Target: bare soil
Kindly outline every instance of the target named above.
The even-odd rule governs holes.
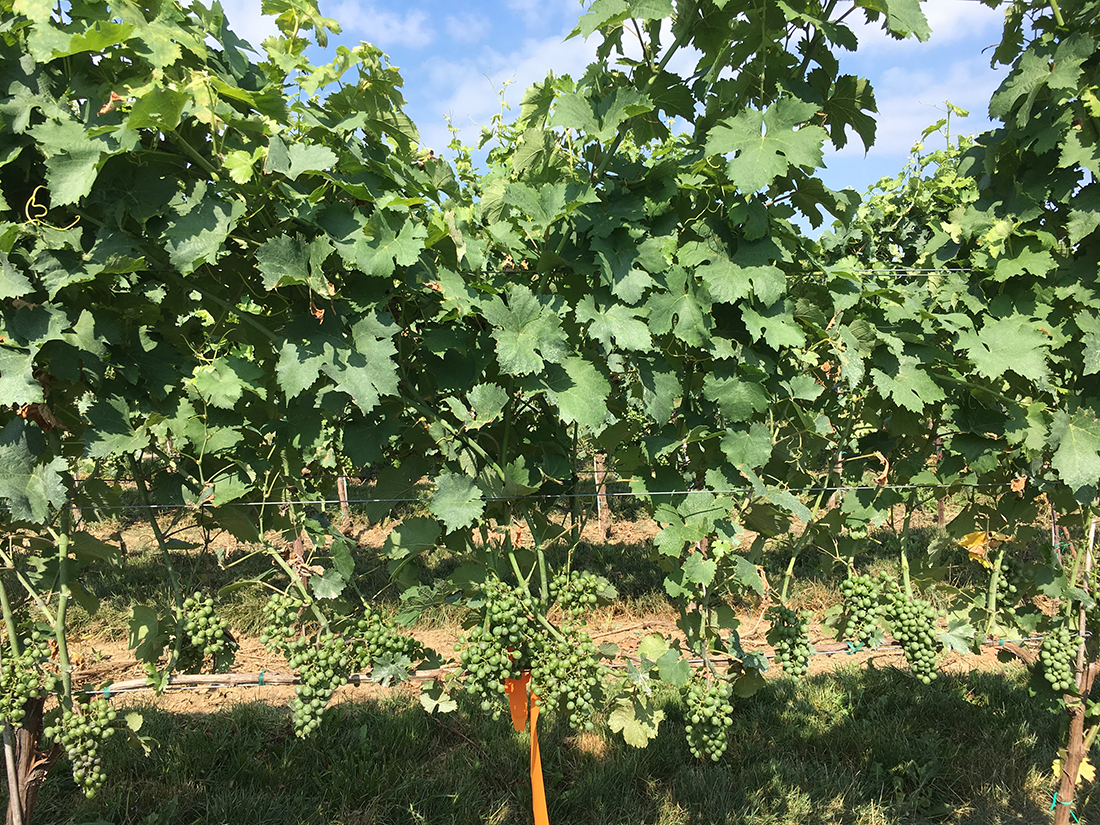
[[[248,681],[248,674],[265,674],[265,684],[215,686],[174,685],[158,697],[149,688],[115,691],[122,701],[154,702],[159,708],[180,713],[205,713],[260,698],[274,705],[283,705],[294,695],[292,684],[270,684],[275,674],[291,675],[286,659],[268,652],[255,638],[239,637],[233,673],[236,681]],[[97,690],[106,685],[144,679],[143,667],[134,658],[123,639],[98,634],[73,641],[70,653],[74,666],[74,684]],[[629,615],[614,605],[595,613],[587,630],[597,643],[613,642],[620,649],[620,662],[636,654],[640,642],[654,632],[671,639],[683,639],[674,614]],[[816,623],[811,626],[810,638],[819,652],[836,651],[811,657],[809,674],[833,671],[840,666],[880,667],[907,667],[900,646],[894,645],[879,650],[852,650],[831,640]],[[594,518],[584,526],[584,541],[643,547],[650,543],[661,527],[646,516],[639,516],[632,520],[612,520],[607,538],[598,536]],[[764,614],[769,602],[765,599],[756,607],[740,614],[740,635],[745,649],[772,652],[765,638],[769,626]],[[988,646],[978,655],[950,652],[941,657],[941,669],[948,672],[1003,668],[996,646]],[[380,525],[347,518],[341,526],[343,533],[364,548],[381,548],[394,523]],[[452,657],[461,628],[446,627],[413,631],[413,635],[445,660]],[[228,557],[246,549],[228,534],[205,534],[196,528],[183,531],[177,537],[223,553]],[[155,543],[151,529],[140,522],[113,533],[102,531],[104,539],[119,541],[125,551]],[[361,683],[345,685],[336,692],[334,703],[375,698],[388,689],[364,679]],[[419,683],[439,672],[428,672],[396,689],[419,692]],[[511,538],[522,545],[529,539],[518,528]],[[933,521],[935,512],[923,514],[926,520]],[[278,544],[279,536],[264,537]],[[746,545],[755,537],[747,534]]]

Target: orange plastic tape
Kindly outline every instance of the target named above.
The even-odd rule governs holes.
[[[526,673],[521,679],[505,678],[505,690],[508,697],[511,717],[514,728],[517,732],[521,732],[525,729],[528,715],[528,704],[527,689],[530,679],[530,674]]]
[[[549,825],[540,753],[537,734],[537,723],[539,712],[538,697],[532,693],[528,699],[528,687],[531,675],[527,672],[521,679],[505,679],[505,688],[509,701],[510,712],[514,728],[518,732],[524,730],[529,715],[531,727],[531,740],[530,769],[532,789],[532,806],[535,825]]]
[[[537,723],[539,712],[538,697],[532,693],[531,700],[530,720],[531,726],[531,760],[530,769],[532,785],[532,804],[534,821],[535,825],[548,825],[548,816],[540,754],[537,733]]]

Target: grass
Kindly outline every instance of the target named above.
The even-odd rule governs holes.
[[[920,825],[924,823],[1046,823],[1052,788],[1049,767],[1059,742],[1058,719],[1040,710],[1022,684],[1018,670],[945,676],[928,688],[892,669],[844,670],[796,682],[778,678],[750,698],[738,700],[729,751],[718,764],[700,763],[688,755],[678,700],[666,696],[661,735],[645,749],[632,748],[613,735],[573,735],[547,714],[540,735],[551,822],[587,825],[810,825]],[[85,801],[61,766],[43,785],[35,821],[70,825],[104,822],[120,825],[189,825],[193,823],[230,823],[234,825],[411,824],[530,823],[527,737],[477,711],[429,717],[409,693],[397,690],[380,702],[349,702],[329,709],[321,730],[306,742],[294,738],[284,710],[258,702],[207,715],[172,715],[146,706],[143,733],[157,740],[149,758],[128,747],[122,735],[109,740],[104,757],[111,780],[94,802]],[[1077,816],[1100,815],[1100,806],[1079,799]]]

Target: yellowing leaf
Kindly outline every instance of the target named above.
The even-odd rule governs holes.
[[[1096,770],[1089,760],[1087,753],[1080,764],[1078,775],[1078,782],[1092,782],[1095,778],[1096,774]],[[1065,748],[1061,748],[1058,753],[1052,764],[1052,770],[1055,776],[1060,776],[1067,752]]]
[[[959,545],[968,551],[970,558],[977,561],[984,566],[991,569],[993,565],[989,558],[989,551],[996,549],[1010,537],[998,533],[978,532],[968,534],[958,541]]]

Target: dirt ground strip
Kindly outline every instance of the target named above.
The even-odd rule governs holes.
[[[203,687],[172,686],[157,698],[151,689],[128,691],[115,694],[121,704],[152,702],[163,710],[184,713],[206,713],[259,699],[276,706],[285,705],[294,694],[293,684],[268,684],[263,685]],[[99,689],[108,684],[144,679],[144,671],[124,643],[100,639],[77,641],[72,646],[74,683],[88,689]],[[818,654],[811,658],[809,674],[828,672],[845,666],[906,668],[904,657],[899,646],[851,652],[821,633],[821,627],[811,627],[810,638],[819,650],[839,650],[833,655]],[[599,644],[610,642],[618,646],[623,657],[633,656],[642,640],[655,632],[669,638],[683,638],[670,617],[650,616],[638,620],[626,622],[608,621],[588,626],[591,637]],[[265,674],[269,681],[274,674],[290,674],[285,658],[268,652],[256,639],[241,638],[232,674]],[[941,657],[941,671],[954,672],[1005,668],[998,658],[998,646],[985,646],[980,655],[949,652]],[[361,683],[342,686],[333,697],[333,703],[378,698],[387,690],[419,691],[419,682],[415,680],[395,688],[385,688],[365,680]],[[412,634],[427,647],[436,651],[445,659],[453,656],[458,629],[435,629]],[[772,651],[765,640],[768,625],[757,616],[742,616],[741,639],[746,650]],[[1022,663],[1014,661],[1009,667],[1023,667]]]

